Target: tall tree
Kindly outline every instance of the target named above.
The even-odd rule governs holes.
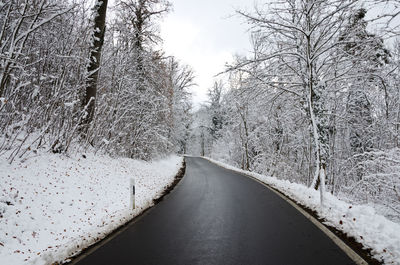
[[[374,134],[372,126],[373,122],[372,105],[370,102],[369,96],[375,87],[381,87],[385,82],[380,76],[382,67],[389,62],[390,54],[388,50],[384,47],[383,40],[375,35],[367,32],[367,21],[364,19],[368,10],[361,8],[350,14],[347,25],[343,29],[339,37],[339,43],[343,43],[337,56],[347,57],[351,68],[350,72],[355,76],[350,84],[347,100],[347,110],[349,125],[349,133],[350,143],[353,153],[358,154],[367,151],[371,151],[374,145]],[[384,87],[380,89],[384,90]]]
[[[82,125],[88,126],[93,119],[95,109],[97,89],[100,66],[101,53],[104,41],[107,8],[108,0],[96,0],[94,8],[94,20],[92,36],[90,46],[89,65],[88,63],[87,72],[88,76],[87,79],[84,97],[82,102],[84,110],[87,114],[82,121]]]
[[[267,85],[291,94],[303,103],[310,125],[310,131],[313,137],[313,143],[315,158],[315,172],[312,184],[316,189],[321,185],[321,203],[323,198],[329,148],[328,143],[328,125],[326,113],[326,96],[332,81],[333,58],[329,57],[336,45],[331,41],[337,36],[347,14],[358,1],[339,1],[335,0],[325,1],[309,0],[305,1],[297,0],[287,0],[276,3],[271,3],[267,9],[256,9],[255,14],[239,12],[261,32],[259,36],[264,42],[268,41],[270,47],[262,51],[261,55],[257,56],[257,60],[250,60],[239,66],[244,66],[250,63],[261,62],[267,63],[265,70],[269,72],[264,80]]]
[[[149,69],[145,61],[151,45],[159,43],[160,39],[155,21],[158,18],[162,16],[170,10],[171,4],[165,0],[120,0],[117,4],[119,8],[118,12],[121,18],[127,25],[127,30],[131,33],[129,46],[135,54],[136,58],[135,60],[136,78],[137,80],[136,89],[143,92],[148,88],[147,81]]]

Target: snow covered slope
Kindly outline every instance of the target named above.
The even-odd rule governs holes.
[[[334,227],[353,237],[360,243],[367,248],[372,249],[372,253],[376,259],[384,262],[384,264],[391,264],[400,265],[400,224],[392,222],[383,216],[378,214],[371,206],[365,205],[353,205],[340,200],[330,194],[325,195],[324,207],[321,208],[320,203],[319,191],[312,189],[300,184],[292,183],[286,180],[280,180],[274,177],[270,177],[242,170],[212,159],[206,158],[210,161],[225,168],[249,175],[273,187],[299,203],[317,212],[320,218],[327,220],[326,224]]]
[[[105,156],[89,154],[69,157],[45,153],[30,158],[25,161],[15,161],[10,166],[4,157],[0,157],[0,264],[5,265],[32,264],[50,264],[56,261],[60,261],[78,252],[106,235],[111,231],[134,217],[153,204],[153,200],[161,195],[163,191],[173,180],[182,164],[182,157],[172,156],[166,159],[149,163],[130,159],[115,159]],[[129,208],[130,188],[130,178],[134,178],[136,183],[136,208],[133,212]]]

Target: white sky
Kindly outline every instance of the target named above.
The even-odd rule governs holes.
[[[164,18],[161,23],[161,35],[164,41],[163,47],[167,54],[174,56],[183,63],[191,66],[195,73],[197,86],[193,88],[193,100],[196,107],[207,99],[207,89],[213,86],[215,75],[224,70],[225,63],[231,61],[234,54],[246,54],[250,49],[249,38],[246,31],[248,28],[244,21],[235,14],[235,9],[250,9],[253,5],[253,0],[169,0],[173,5],[173,11]]]

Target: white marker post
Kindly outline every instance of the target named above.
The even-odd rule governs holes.
[[[131,178],[130,181],[130,207],[132,210],[135,209],[135,179]]]

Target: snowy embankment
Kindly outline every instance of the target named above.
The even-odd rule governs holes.
[[[274,177],[270,177],[242,170],[209,158],[205,158],[210,161],[225,168],[251,176],[271,186],[297,202],[317,212],[319,217],[326,220],[325,224],[332,226],[350,236],[367,248],[371,249],[375,259],[385,262],[383,264],[393,264],[400,265],[400,224],[392,222],[383,216],[378,214],[371,206],[350,204],[340,200],[332,195],[327,193],[325,196],[324,207],[320,207],[320,195],[318,191],[300,184],[293,183],[286,180],[280,180]]]
[[[61,261],[77,253],[82,249],[105,237],[110,232],[139,214],[149,207],[153,205],[153,199],[158,198],[167,186],[173,182],[174,178],[182,165],[182,157],[172,156],[166,159],[149,163],[130,159],[114,159],[106,156],[86,154],[85,157],[76,155],[71,157],[44,153],[30,158],[25,161],[15,161],[10,165],[4,157],[0,157],[0,261],[1,265],[36,264],[50,264],[57,261]],[[130,201],[130,178],[134,178],[136,183],[136,207],[133,211],[129,209]]]

